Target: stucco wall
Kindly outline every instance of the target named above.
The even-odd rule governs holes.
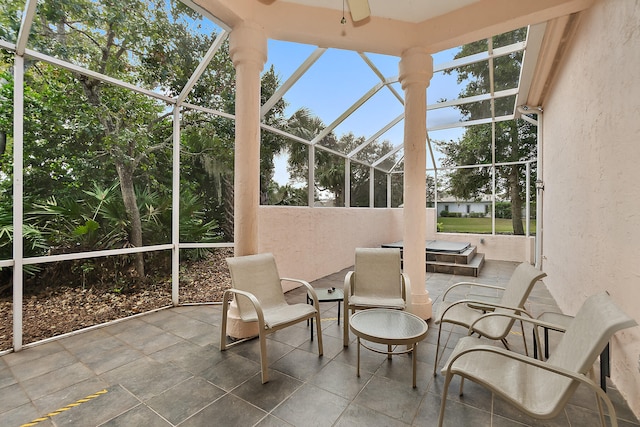
[[[436,232],[436,212],[434,208],[427,208],[427,239],[431,239],[444,240],[458,242],[468,242],[477,247],[478,253],[485,253],[485,260],[497,260],[519,262],[528,262],[532,264],[535,262],[535,237],[503,235],[471,234],[467,233],[442,233]]]
[[[344,208],[321,208],[261,206],[259,210],[259,252],[273,252],[278,264],[279,273],[283,276],[298,278],[311,281],[341,270],[354,264],[356,247],[376,247],[383,243],[394,242],[402,239],[402,209]]]
[[[324,208],[261,206],[259,210],[259,252],[273,252],[278,264],[279,273],[283,276],[298,278],[310,281],[320,278],[353,265],[356,247],[377,247],[384,243],[389,243],[403,240],[403,209],[337,208]],[[438,239],[469,242],[478,246],[478,251],[485,253],[486,259],[533,262],[533,239],[521,236],[496,236],[469,234],[435,233],[435,209],[427,208],[425,215],[427,226],[427,239]]]
[[[534,237],[517,236],[507,235],[490,235],[478,234],[456,233],[436,233],[435,239],[452,241],[457,242],[468,242],[477,247],[478,253],[485,253],[485,260],[495,260],[519,262],[528,262],[532,264],[535,262],[534,245]]]
[[[602,0],[583,13],[577,30],[544,106],[543,142],[544,182],[544,222],[543,269],[548,275],[545,282],[564,311],[573,315],[588,295],[607,290],[625,312],[640,322],[640,263],[638,259],[638,245],[640,241],[640,188],[639,182],[640,151],[640,9],[636,0]],[[640,326],[616,334],[612,344],[612,379],[631,406],[636,415],[640,415]]]

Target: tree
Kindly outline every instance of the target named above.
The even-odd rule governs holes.
[[[170,94],[176,94],[186,78],[182,69],[186,62],[191,61],[183,45],[211,45],[212,38],[189,31],[190,22],[186,19],[189,9],[178,3],[131,1],[124,9],[120,4],[106,1],[101,4],[88,0],[68,0],[64,2],[46,1],[40,5],[29,42],[37,49],[104,74],[150,89],[159,89]],[[71,73],[69,88],[76,93],[75,103],[65,102],[73,108],[82,108],[83,114],[69,115],[84,123],[65,124],[76,141],[82,145],[85,151],[94,152],[106,162],[112,164],[115,170],[128,219],[130,244],[138,247],[143,245],[142,223],[135,190],[136,174],[144,163],[153,163],[156,153],[167,150],[171,141],[171,125],[165,105],[151,98],[79,73]],[[135,266],[139,276],[144,277],[144,254],[137,254]],[[69,92],[56,87],[53,91],[63,96]],[[85,129],[84,138],[79,138],[78,129]],[[55,136],[56,132],[50,132],[45,138]],[[70,146],[62,146],[68,155]],[[71,176],[72,181],[78,181],[78,176]],[[78,88],[83,98],[78,100]],[[60,157],[51,156],[55,163]],[[186,44],[179,42],[191,38]],[[75,168],[84,171],[88,168]]]
[[[277,134],[266,131],[261,131],[260,158],[260,200],[261,204],[267,204],[270,185],[273,181],[274,169],[274,157],[282,152],[286,149],[287,143],[285,138]],[[261,82],[261,104],[264,104],[274,93],[279,85],[279,79],[273,65],[262,75]],[[265,115],[263,119],[264,124],[277,128],[283,128],[286,124],[284,117],[284,111],[286,107],[286,101],[281,98]]]
[[[494,159],[492,151],[492,124],[468,126],[459,141],[440,141],[436,143],[444,155],[443,166],[450,166],[485,164],[492,164]],[[536,131],[532,125],[522,120],[495,122],[495,163],[503,163],[525,161],[536,157]],[[525,190],[524,168],[516,165],[496,167],[496,187],[500,197],[511,201],[513,234],[523,235],[524,231],[521,215]],[[457,169],[450,173],[448,191],[452,196],[462,199],[478,199],[483,194],[491,193],[492,167]],[[459,96],[463,98],[489,93],[490,75],[486,62],[478,62],[449,70],[458,72],[458,83],[470,81]],[[523,53],[517,52],[494,59],[494,89],[498,91],[513,86],[513,82],[518,82]],[[469,120],[491,117],[491,104],[487,101],[462,105],[458,107],[465,118]],[[526,39],[527,29],[524,28],[496,36],[491,40],[494,46],[515,43]],[[465,57],[478,52],[487,51],[487,39],[464,45],[455,58]],[[513,109],[513,97],[495,99],[495,115],[509,114]]]
[[[316,149],[315,158],[315,191],[327,191],[333,194],[336,205],[344,205],[345,159],[323,149]],[[326,127],[322,121],[307,109],[303,108],[295,112],[288,120],[287,128],[290,133],[310,141]],[[369,206],[369,190],[370,168],[357,162],[351,162],[351,206]],[[308,174],[308,145],[295,143],[289,146],[288,170],[294,178],[306,182]],[[365,137],[357,137],[352,133],[343,134],[338,140],[332,131],[316,144],[338,152],[348,153],[364,143]],[[379,142],[375,141],[368,145],[356,154],[357,159],[370,165],[392,149],[390,142],[386,141]],[[375,173],[375,179],[378,186],[384,185],[386,190],[386,178],[382,173]],[[381,199],[386,197],[386,192],[378,194],[374,202],[376,206],[387,206]],[[393,157],[389,162],[394,162]],[[401,190],[395,192],[401,194]]]
[[[226,240],[233,241],[233,185],[235,130],[234,121],[218,116],[213,116],[197,111],[187,110],[183,115],[183,162],[181,166],[181,175],[188,185],[197,186],[200,194],[206,201],[211,218],[220,221]],[[285,149],[287,142],[283,137],[267,131],[262,131],[260,149],[260,203],[267,204],[272,191],[274,168],[274,157]],[[226,87],[222,90],[223,95],[218,98],[218,105],[200,95],[197,103],[232,114],[235,109],[235,81],[231,79],[225,82]],[[278,88],[280,81],[273,66],[261,76],[261,104],[267,101]],[[287,103],[281,98],[265,116],[262,122],[273,127],[284,127],[283,113]],[[224,63],[216,64],[214,69],[219,70],[228,67],[226,75],[235,76],[235,71],[228,56],[228,43],[224,43],[219,56],[224,59]]]
[[[65,71],[45,63],[26,61],[25,146],[26,150],[25,183],[29,198],[41,203],[54,193],[59,198],[81,199],[84,183],[93,182],[103,188],[117,181],[127,219],[128,245],[141,246],[159,235],[146,233],[144,222],[159,212],[149,205],[151,215],[140,210],[147,207],[139,198],[141,194],[158,194],[152,200],[168,200],[171,190],[171,169],[172,115],[167,105],[154,99],[79,73]],[[114,1],[69,0],[57,2],[47,0],[39,4],[29,42],[31,48],[138,86],[174,97],[179,94],[216,36],[196,12],[176,0],[130,1],[126,8]],[[234,123],[227,119],[192,110],[182,109],[182,191],[206,202],[204,224],[219,219],[227,231],[232,230],[233,165]],[[235,74],[225,42],[187,97],[188,102],[230,113],[234,113],[235,95]],[[281,137],[263,133],[261,165],[261,191],[266,194],[273,172],[273,156],[283,147]],[[19,26],[19,5],[15,2],[0,0],[1,37],[14,40]],[[2,81],[2,93],[8,95],[1,98],[0,131],[11,132],[12,81],[9,72]],[[263,98],[270,96],[278,86],[278,78],[273,68],[263,75]],[[265,117],[266,124],[277,125],[281,120],[285,103],[282,99]],[[144,277],[144,258],[140,253],[136,258],[136,269],[140,277]],[[9,56],[4,54],[1,72],[10,67]],[[1,177],[3,187],[10,189],[9,173]]]
[[[165,233],[148,235],[144,221],[154,217],[158,209],[139,199],[141,194],[157,194],[162,205],[171,197],[171,165],[172,117],[167,105],[151,98],[78,73],[71,73],[46,63],[27,60],[25,79],[25,186],[27,198],[42,205],[54,193],[58,199],[83,200],[83,186],[90,181],[104,188],[117,181],[127,218],[122,224],[129,229],[127,245],[140,246]],[[178,1],[130,2],[124,10],[120,4],[109,1],[68,0],[62,3],[46,1],[39,5],[29,44],[35,49],[130,83],[174,97],[178,95],[216,36],[196,13]],[[182,109],[181,138],[181,195],[191,194],[204,202],[204,223],[221,223],[228,240],[233,238],[233,186],[234,124],[232,120],[195,110]],[[228,55],[228,43],[224,43],[188,95],[187,102],[230,113],[235,111],[235,71]],[[11,151],[12,93],[11,55],[2,50],[0,101],[0,130],[9,134],[6,152]],[[283,142],[280,137],[264,132],[261,146],[261,193],[266,194],[273,172],[273,155],[281,150]],[[15,2],[0,0],[1,36],[14,41],[19,27],[19,5]],[[274,68],[264,73],[262,80],[263,102],[272,95],[279,83]],[[11,160],[9,154],[2,156],[3,168],[0,183],[9,196],[11,189]],[[265,117],[265,123],[281,127],[284,100],[280,100]],[[145,271],[141,254],[136,267],[141,277]],[[140,211],[148,207],[153,216]]]

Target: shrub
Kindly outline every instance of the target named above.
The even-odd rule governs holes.
[[[496,218],[510,219],[512,218],[511,211],[511,203],[509,202],[496,202],[495,213]]]

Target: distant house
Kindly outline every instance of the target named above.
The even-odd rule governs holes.
[[[442,199],[439,199],[437,203],[437,211],[439,216],[446,216],[449,214],[455,214],[455,216],[467,217],[468,216],[490,216],[492,204],[491,200],[462,201],[451,198],[446,198]]]

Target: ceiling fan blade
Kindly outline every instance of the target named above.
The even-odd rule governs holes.
[[[357,22],[367,18],[370,16],[370,9],[368,0],[347,0],[352,18],[353,22]]]

